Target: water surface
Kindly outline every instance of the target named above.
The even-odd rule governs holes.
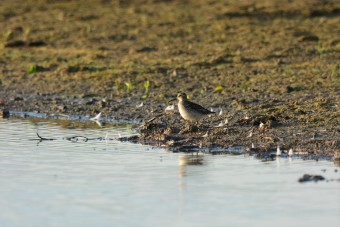
[[[114,138],[134,133],[128,125],[98,127],[93,123],[84,123],[66,121],[26,120],[9,118],[0,120],[0,226],[323,226],[340,226],[340,171],[332,162],[282,158],[268,162],[249,157],[230,155],[215,155],[205,154],[195,155],[169,152],[165,150],[144,145],[120,142]],[[305,173],[323,175],[328,181],[318,182],[298,183],[298,179]],[[57,139],[50,141],[37,141],[36,131],[45,138]],[[85,136],[73,141],[65,139],[73,136]],[[91,138],[86,143],[84,137]]]

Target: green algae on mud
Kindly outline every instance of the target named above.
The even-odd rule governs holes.
[[[20,1],[4,0],[0,9],[0,26],[4,32],[0,39],[0,109],[56,113],[92,115],[100,110],[108,116],[145,121],[163,112],[168,99],[175,96],[178,91],[186,91],[192,99],[208,107],[222,108],[225,114],[222,119],[207,119],[203,124],[213,127],[226,118],[232,119],[229,134],[215,127],[208,137],[198,139],[206,130],[181,134],[183,138],[198,137],[191,142],[209,146],[216,145],[227,147],[236,143],[250,148],[252,143],[264,150],[274,150],[277,143],[307,152],[326,153],[333,154],[339,151],[340,99],[339,93],[340,81],[339,1],[255,1],[117,1]],[[177,115],[165,115],[153,122],[161,128],[172,124],[176,133],[181,131],[183,123]],[[268,126],[265,131],[259,129],[257,123],[262,120]],[[246,136],[255,124],[254,138]],[[271,118],[277,120],[276,126],[266,122]],[[147,95],[144,85],[149,80]],[[145,137],[152,136],[153,131],[148,131]],[[144,107],[136,108],[143,101]],[[220,87],[219,92],[214,92],[216,87]],[[250,120],[244,120],[247,115]]]

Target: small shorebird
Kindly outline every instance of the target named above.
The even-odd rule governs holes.
[[[210,114],[214,114],[215,112],[210,111],[206,109],[200,105],[189,101],[187,100],[187,96],[185,93],[181,93],[177,95],[178,105],[178,107],[180,114],[185,120],[197,122],[201,119],[205,117]],[[173,99],[172,101],[176,100],[177,99]]]

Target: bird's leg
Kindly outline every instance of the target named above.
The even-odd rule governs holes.
[[[189,124],[190,126],[189,127],[189,131],[193,131],[194,125],[194,123],[193,125],[191,121]]]
[[[197,130],[198,130],[201,125],[200,123],[199,125],[199,121],[196,121],[196,125],[195,123]]]
[[[191,122],[190,121],[186,121],[185,126],[186,129],[189,130],[191,129]]]

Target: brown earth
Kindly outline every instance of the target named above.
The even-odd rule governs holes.
[[[52,114],[79,114],[91,116],[100,110],[105,116],[146,122],[156,116],[155,120],[142,126],[140,139],[179,149],[244,146],[255,152],[272,152],[278,144],[284,151],[292,148],[296,153],[323,155],[340,158],[339,122],[340,118],[340,70],[340,2],[319,0],[301,1],[297,0],[229,1],[180,0],[118,1],[103,0],[99,1],[2,0],[0,10],[0,26],[2,33],[0,40],[0,110],[34,111]],[[185,91],[192,100],[217,111],[222,109],[224,113],[205,119],[199,127],[188,127],[177,113],[164,113],[168,100],[176,96],[178,91]],[[215,127],[226,120],[230,121],[222,127]],[[143,101],[143,107],[136,108]]]

